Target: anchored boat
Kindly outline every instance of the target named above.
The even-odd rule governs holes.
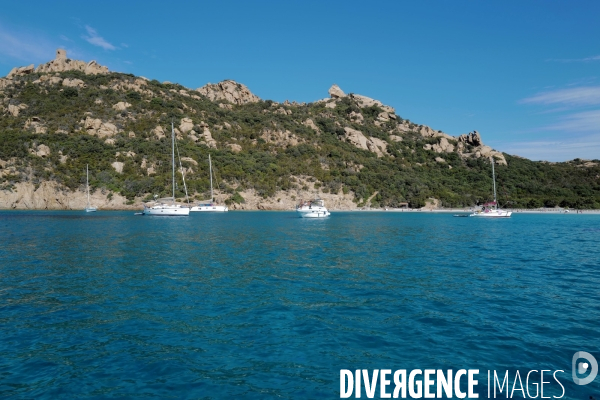
[[[513,212],[499,209],[497,203],[495,179],[494,160],[491,156],[492,171],[493,181],[493,194],[494,198],[493,202],[490,202],[483,205],[481,210],[479,210],[469,215],[469,216],[474,217],[500,218],[507,218],[511,216]]]
[[[94,212],[98,211],[96,207],[91,206],[90,200],[89,189],[89,167],[86,163],[86,184],[87,200],[87,204],[85,208],[85,212]]]
[[[209,164],[210,178],[211,194],[211,198],[209,202],[202,202],[195,206],[192,206],[190,209],[191,212],[227,212],[229,207],[215,204],[214,203],[213,187],[212,170],[212,164],[210,154],[209,155]]]
[[[323,199],[317,199],[310,201],[303,202],[302,199],[298,205],[297,204],[296,210],[301,218],[322,218],[330,216],[330,212],[325,208]]]
[[[155,198],[154,204],[150,205],[144,205],[143,215],[170,216],[189,216],[190,208],[187,206],[183,206],[175,203],[175,190],[176,186],[175,181],[175,136],[173,124],[172,125],[172,186],[173,196],[168,198],[163,198],[159,199]],[[187,189],[185,185],[185,179],[184,182],[184,187],[187,195]],[[182,177],[183,175],[183,169],[182,172]]]

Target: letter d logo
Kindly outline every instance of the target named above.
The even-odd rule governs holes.
[[[574,354],[572,360],[572,377],[574,382],[578,385],[586,385],[590,383],[594,380],[597,375],[598,371],[598,364],[595,358],[589,353],[583,351],[579,351]],[[589,375],[585,378],[577,378],[577,373],[581,374],[585,373],[591,364],[591,371]],[[578,358],[583,358],[587,360],[590,365],[587,363],[580,363],[576,366]]]

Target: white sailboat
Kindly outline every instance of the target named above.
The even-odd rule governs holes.
[[[90,202],[89,185],[89,167],[86,163],[86,182],[87,200],[87,204],[85,208],[85,212],[96,212],[97,208],[91,206]]]
[[[172,189],[173,197],[167,198],[155,199],[154,204],[150,205],[144,205],[143,215],[169,216],[188,216],[190,211],[189,207],[180,205],[175,203],[175,187],[176,189],[175,180],[175,137],[174,128],[172,122]],[[187,195],[187,188],[186,190],[186,197]],[[183,170],[182,175],[183,177]]]
[[[315,200],[303,202],[302,199],[298,205],[297,204],[296,210],[301,218],[322,218],[330,216],[330,212],[325,208],[323,199],[316,198]]]
[[[493,194],[494,198],[493,202],[487,203],[482,206],[482,209],[475,212],[468,216],[475,217],[498,218],[509,218],[512,214],[512,212],[499,209],[497,205],[497,199],[496,192],[495,179],[494,160],[491,156],[492,171],[493,179]]]
[[[212,175],[212,166],[210,154],[209,155],[209,163],[210,179],[211,197],[209,202],[200,203],[197,205],[190,208],[190,211],[195,212],[227,212],[229,207],[214,204],[213,184]]]

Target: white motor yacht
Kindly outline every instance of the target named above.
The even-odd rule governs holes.
[[[324,205],[324,201],[321,199],[315,199],[315,200],[303,202],[302,199],[298,205],[297,204],[296,210],[301,218],[322,218],[330,216],[330,213]]]

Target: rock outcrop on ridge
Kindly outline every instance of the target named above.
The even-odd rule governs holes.
[[[250,91],[245,85],[236,82],[232,80],[225,80],[216,84],[207,84],[197,89],[197,92],[205,96],[212,101],[224,100],[237,105],[260,102],[260,98],[252,93]]]
[[[483,144],[480,134],[476,131],[455,137],[438,130],[434,130],[426,125],[417,125],[401,118],[395,114],[395,109],[376,100],[363,95],[347,94],[335,83],[329,90],[330,98],[320,100],[316,103],[324,103],[325,107],[334,109],[341,102],[345,99],[350,101],[360,108],[376,107],[383,111],[377,115],[375,124],[379,126],[388,125],[393,127],[388,134],[399,137],[408,132],[416,132],[425,138],[437,138],[437,143],[428,143],[422,148],[438,153],[451,153],[456,152],[461,158],[493,158],[498,165],[508,165],[503,153],[494,150],[490,147]],[[342,139],[360,148],[376,153],[379,158],[384,155],[387,143],[377,138],[369,137],[359,130],[348,127],[344,128],[346,133]],[[350,121],[361,124],[365,117],[361,113],[353,111],[349,114]]]
[[[56,58],[48,63],[41,64],[35,69],[33,64],[26,67],[14,67],[7,76],[8,79],[18,76],[22,76],[30,74],[34,72],[39,73],[49,73],[71,71],[81,71],[88,75],[103,74],[109,73],[108,68],[100,65],[95,61],[87,62],[68,59],[65,49],[58,49],[56,52]]]

